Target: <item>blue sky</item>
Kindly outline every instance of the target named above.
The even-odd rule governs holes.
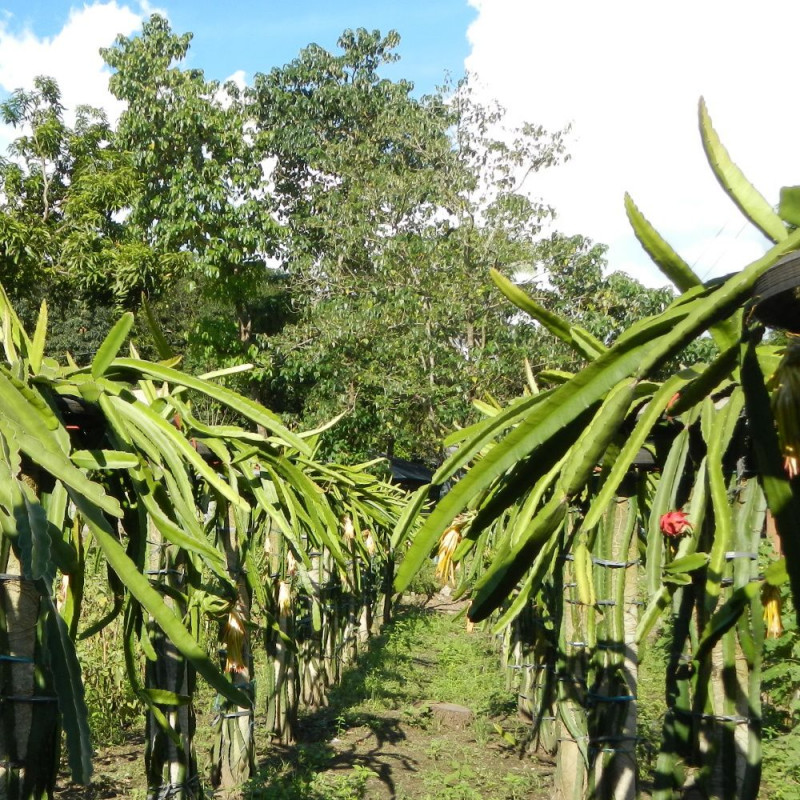
[[[154,5],[166,11],[174,31],[181,33],[189,31],[194,34],[188,63],[204,70],[209,78],[224,79],[240,69],[250,78],[256,72],[282,65],[293,59],[303,47],[312,42],[333,50],[340,35],[346,28],[380,29],[383,33],[395,28],[401,35],[400,63],[385,70],[387,77],[413,80],[418,93],[428,93],[440,85],[447,71],[457,77],[462,73],[469,50],[466,32],[476,13],[465,0],[307,0],[301,3],[288,3],[283,0],[225,0],[169,0]],[[62,29],[68,20],[71,6],[70,2],[0,0],[0,7],[7,18],[6,29],[16,34],[28,29],[38,37],[52,37]]]

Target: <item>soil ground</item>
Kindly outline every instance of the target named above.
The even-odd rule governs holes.
[[[358,800],[536,800],[549,796],[551,765],[524,752],[525,725],[517,718],[514,698],[505,688],[491,638],[484,631],[467,631],[465,620],[456,616],[461,606],[440,594],[402,608],[391,625],[373,641],[369,651],[331,694],[328,707],[302,717],[297,744],[286,748],[264,743],[256,730],[258,772],[241,796],[255,800]],[[97,752],[94,781],[90,787],[66,786],[57,793],[58,800],[146,798],[142,736],[132,734],[122,745]],[[211,714],[198,714],[198,758],[202,765],[206,750],[201,732],[210,726]]]

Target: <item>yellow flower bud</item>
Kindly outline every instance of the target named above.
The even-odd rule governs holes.
[[[231,673],[248,674],[248,669],[244,662],[243,652],[245,636],[244,610],[240,603],[229,612],[227,623],[223,636],[226,652],[226,671]]]
[[[766,627],[766,638],[777,638],[781,636],[783,632],[783,628],[781,618],[781,599],[780,590],[771,584],[765,583],[762,588],[762,593],[763,616]]]
[[[280,580],[278,590],[278,598],[277,602],[279,613],[283,616],[288,615],[291,609],[292,599],[290,583]]]
[[[453,554],[461,540],[460,530],[456,527],[452,526],[445,531],[440,539],[439,544],[437,565],[435,574],[438,579],[444,583],[454,583],[455,575],[455,567],[452,561]]]

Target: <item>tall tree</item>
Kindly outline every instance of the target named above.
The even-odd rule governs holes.
[[[102,51],[105,61],[115,71],[108,84],[112,94],[127,104],[117,127],[117,143],[130,154],[141,185],[130,198],[129,227],[158,253],[182,252],[191,255],[190,272],[183,287],[206,286],[217,299],[224,298],[234,309],[240,342],[249,343],[253,331],[253,300],[270,277],[265,258],[274,250],[276,230],[266,189],[266,170],[253,144],[242,94],[234,82],[207,81],[201,70],[181,68],[193,36],[174,34],[165,18],[154,14],[144,25],[140,36],[118,38],[113,46]]]
[[[446,429],[469,421],[471,401],[492,392],[507,398],[522,390],[525,358],[546,347],[541,358],[554,358],[552,345],[532,326],[519,325],[488,279],[489,266],[510,275],[529,274],[540,263],[546,272],[571,250],[573,261],[602,260],[602,250],[560,237],[541,243],[541,225],[554,216],[551,208],[528,197],[526,181],[564,158],[563,132],[550,133],[535,125],[510,126],[501,106],[480,104],[467,81],[432,97],[416,98],[411,83],[381,78],[381,68],[397,59],[398,34],[361,31],[345,31],[334,54],[312,44],[290,64],[255,78],[251,101],[263,152],[274,160],[273,183],[285,236],[280,256],[289,275],[298,321],[264,343],[272,355],[271,393],[310,424],[343,412],[347,415],[327,439],[329,449],[344,458],[385,451],[437,460],[440,440]]]
[[[122,214],[131,196],[138,190],[139,180],[128,154],[115,146],[113,132],[103,112],[83,105],[76,110],[74,125],[67,124],[56,80],[40,75],[31,90],[16,90],[0,107],[0,117],[20,134],[9,146],[9,157],[0,163],[0,279],[29,318],[33,317],[45,295],[50,303],[54,330],[49,346],[58,351],[70,350],[78,357],[92,354],[106,333],[116,309],[133,305],[143,291],[151,293],[167,286],[186,260],[181,253],[156,254],[146,243],[133,235]]]

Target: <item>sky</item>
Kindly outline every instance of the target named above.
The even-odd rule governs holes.
[[[107,93],[107,74],[97,49],[111,44],[117,34],[132,35],[153,10],[167,15],[175,32],[194,32],[188,65],[203,69],[209,78],[250,80],[254,73],[287,63],[310,41],[332,50],[345,27],[400,31],[402,61],[386,72],[387,77],[412,79],[419,93],[431,91],[449,74],[458,77],[467,69],[478,76],[482,96],[500,101],[516,121],[528,120],[556,130],[569,125],[570,161],[526,183],[530,191],[558,210],[557,228],[567,233],[581,233],[608,245],[609,268],[623,270],[652,286],[665,283],[631,233],[623,208],[623,195],[628,190],[640,209],[704,279],[737,270],[766,250],[766,241],[748,225],[719,188],[705,162],[697,128],[697,101],[704,95],[715,127],[733,158],[769,201],[776,205],[780,186],[800,183],[800,159],[791,154],[800,111],[793,99],[795,38],[800,20],[800,4],[793,0],[673,0],[669,3],[634,0],[347,0],[305,0],[300,4],[274,0],[144,0],[117,0],[74,3],[51,0],[0,0],[0,97],[20,87],[29,87],[35,75],[48,74],[58,78],[67,108],[84,103],[105,106],[113,118],[121,109]]]

